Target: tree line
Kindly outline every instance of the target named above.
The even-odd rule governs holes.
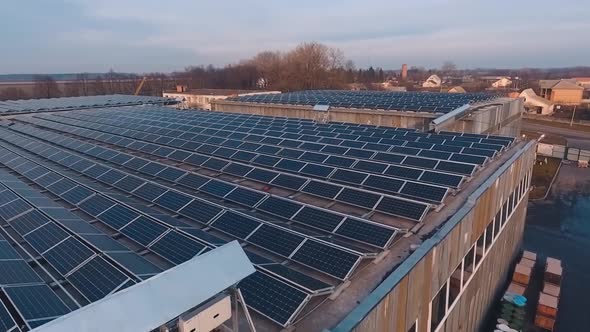
[[[381,68],[357,69],[352,61],[346,59],[342,51],[336,48],[332,48],[320,43],[312,42],[301,44],[291,50],[285,52],[275,51],[263,51],[249,59],[222,67],[209,66],[190,66],[181,71],[169,73],[151,73],[143,75],[117,73],[113,71],[93,77],[83,73],[77,74],[75,80],[60,83],[49,75],[37,75],[33,78],[32,87],[29,92],[17,87],[11,87],[0,90],[0,100],[35,98],[47,98],[115,94],[133,94],[144,76],[148,77],[141,91],[142,95],[162,95],[163,91],[173,89],[178,85],[185,85],[190,89],[210,88],[219,89],[272,90],[289,91],[309,89],[343,89],[350,83],[369,83],[383,82],[388,74]]]

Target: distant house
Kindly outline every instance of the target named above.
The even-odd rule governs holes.
[[[554,111],[554,103],[548,100],[537,95],[533,90],[529,88],[530,89],[526,89],[520,93],[520,97],[524,98],[524,106],[529,112],[538,114],[547,115],[551,115]]]
[[[456,86],[448,90],[449,93],[466,93],[466,91],[463,87],[459,86]]]
[[[557,104],[572,105],[580,105],[583,97],[584,88],[576,83],[576,81],[569,79],[563,79],[561,80],[542,80],[539,82],[540,92],[540,96],[551,101],[552,102]]]
[[[572,78],[576,83],[577,84],[585,88],[586,89],[590,89],[590,77],[576,77]]]
[[[434,74],[435,75],[431,75],[422,85],[422,87],[427,88],[431,88],[440,87],[442,83],[442,81],[440,77],[438,75]]]
[[[492,87],[495,88],[504,88],[509,87],[512,83],[512,81],[507,77],[502,77],[491,84]]]

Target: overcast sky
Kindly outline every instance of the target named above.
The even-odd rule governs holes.
[[[454,61],[461,68],[488,67],[516,68],[590,65],[590,0],[519,0],[515,1],[443,0],[398,1],[390,0],[239,0],[20,0],[3,2],[0,6],[0,74],[25,73],[105,72],[111,69],[125,72],[178,71],[189,65],[211,64],[223,65],[248,58],[263,50],[285,50],[305,41],[318,41],[343,50],[346,57],[354,61],[357,66],[378,66],[398,69],[402,63],[428,67],[438,67],[446,60]]]

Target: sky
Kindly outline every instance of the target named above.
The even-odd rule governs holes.
[[[397,1],[387,0],[224,0],[20,0],[3,2],[0,6],[0,74],[41,73],[105,72],[111,69],[121,72],[168,72],[182,69],[190,65],[224,65],[252,57],[258,52],[268,50],[286,51],[302,42],[316,41],[339,49],[360,68],[369,66],[398,69],[402,63],[429,68],[439,68],[444,61],[453,61],[459,68],[487,68],[558,67],[590,65],[590,0],[520,0],[516,1],[444,0]]]

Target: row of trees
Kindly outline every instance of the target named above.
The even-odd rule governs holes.
[[[376,69],[372,68],[356,70],[353,62],[345,59],[343,51],[318,43],[304,43],[287,52],[271,51],[264,51],[251,58],[234,65],[230,65],[223,68],[207,67],[189,67],[183,72],[172,73],[174,80],[191,88],[221,88],[244,89],[266,89],[286,91],[309,89],[319,89],[344,88],[347,83],[360,82],[367,83],[383,81],[385,74],[381,68]]]
[[[249,59],[223,67],[205,66],[188,66],[184,71],[167,74],[150,72],[140,94],[153,95],[161,95],[164,90],[172,89],[179,84],[186,85],[190,88],[261,89],[288,91],[308,89],[334,89],[345,88],[347,83],[372,83],[384,81],[387,74],[380,68],[356,69],[352,61],[346,60],[342,51],[319,43],[312,42],[302,44],[286,52],[264,51]],[[79,96],[113,94],[133,94],[143,77],[133,74],[122,74],[111,71],[103,75],[78,74],[74,80],[65,82],[56,82],[50,75],[35,75],[32,87],[29,91],[15,87],[0,90],[0,100],[32,98],[50,98],[66,96]]]
[[[34,98],[45,98],[70,97],[115,94],[133,94],[143,78],[133,74],[122,74],[111,71],[103,75],[93,75],[92,78],[89,74],[83,73],[76,75],[76,79],[64,82],[59,82],[49,75],[34,75],[32,84],[28,86],[21,84],[17,86],[7,87],[3,89],[0,88],[0,100],[10,100]],[[173,85],[172,79],[168,75],[161,73],[153,73],[147,75],[146,81],[141,91],[142,94],[149,95],[162,95],[163,90],[170,89]]]

